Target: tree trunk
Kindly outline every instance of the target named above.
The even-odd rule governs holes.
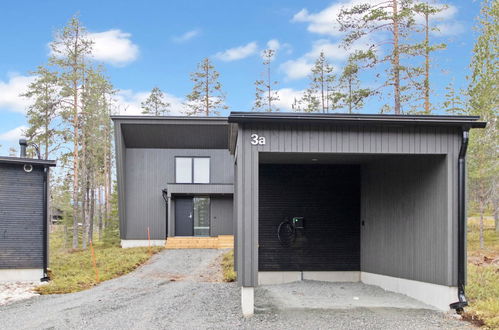
[[[399,29],[398,6],[398,0],[392,0],[393,6],[393,33],[394,37],[393,60],[394,84],[394,110],[395,114],[401,114],[400,93],[400,69],[399,46]]]
[[[480,249],[482,249],[484,248],[483,235],[483,209],[480,205]]]
[[[102,187],[99,187],[98,190],[98,212],[99,216],[98,221],[98,237],[99,241],[102,240],[103,219],[102,200]]]
[[[206,116],[209,116],[210,113],[209,110],[209,72],[208,64],[207,63],[205,74],[206,74],[205,89],[205,105],[206,109],[205,110]]]
[[[493,194],[492,198],[493,210],[494,221],[495,225],[495,229],[496,233],[499,233],[499,198],[496,186],[497,186],[495,182],[494,183]]]
[[[89,242],[94,240],[93,239],[94,220],[95,208],[95,188],[93,187],[93,183],[92,181],[92,186],[90,192],[90,207],[89,218],[90,222],[89,225],[88,238]]]
[[[73,197],[72,195],[73,203],[73,241],[72,246],[75,250],[78,246],[78,215],[79,209],[78,204],[79,184],[78,180],[79,170],[79,153],[78,147],[79,141],[78,108],[78,102],[77,87],[78,89],[77,81],[74,81],[73,89],[75,89],[74,98],[74,117],[73,121],[74,131],[74,138],[73,161]]]
[[[429,34],[429,22],[428,3],[427,5],[425,15],[425,69],[424,92],[424,100],[425,114],[431,114],[430,105],[430,82],[429,78],[430,72],[430,57]]]

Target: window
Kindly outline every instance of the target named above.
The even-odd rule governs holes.
[[[176,183],[210,183],[210,158],[206,157],[175,157],[175,163]]]
[[[194,229],[193,227],[194,236],[210,236],[210,199],[206,197],[196,197],[193,199],[194,219]]]

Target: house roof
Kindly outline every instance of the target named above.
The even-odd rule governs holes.
[[[332,113],[301,113],[279,112],[269,112],[265,113],[257,112],[231,112],[228,118],[228,123],[266,122],[303,122],[347,124],[412,126],[416,125],[435,126],[454,126],[468,128],[484,128],[487,122],[479,121],[480,116],[458,116],[436,115],[404,115],[382,114],[354,114]]]
[[[10,157],[4,156],[0,156],[0,163],[15,164],[19,164],[23,165],[26,164],[37,165],[47,167],[52,167],[56,166],[56,161],[54,160],[47,160],[30,158]]]
[[[110,116],[115,124],[119,126],[125,147],[130,148],[166,148],[189,149],[228,149],[228,124],[227,117],[198,117],[176,116]]]

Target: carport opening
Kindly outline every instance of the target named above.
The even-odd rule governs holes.
[[[259,248],[258,271],[329,272],[364,272],[452,286],[447,258],[449,249],[448,225],[447,170],[445,155],[371,155],[292,153],[261,153],[259,171]],[[303,217],[303,228],[295,228],[294,238],[283,241],[279,225],[296,217]]]

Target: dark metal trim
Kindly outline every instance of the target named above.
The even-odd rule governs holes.
[[[46,160],[40,159],[26,158],[14,157],[0,156],[0,163],[19,164],[27,164],[38,165],[48,167],[52,167],[56,166],[56,161],[54,160]]]
[[[450,304],[450,308],[455,309],[457,313],[462,313],[464,307],[469,306],[465,296],[465,282],[466,274],[465,275],[466,260],[465,246],[466,240],[466,195],[466,155],[469,138],[469,130],[465,129],[462,132],[462,141],[459,153],[458,162],[458,252],[458,261],[457,259],[458,267],[458,302]]]
[[[456,116],[434,115],[403,115],[381,114],[333,114],[311,113],[265,113],[243,112],[231,112],[228,118],[228,123],[261,122],[277,121],[282,122],[306,121],[319,122],[337,122],[343,124],[404,125],[422,125],[445,126],[466,126],[472,128],[484,128],[487,122],[479,122],[480,116]]]
[[[46,166],[43,170],[43,229],[43,276],[39,281],[43,282],[49,281],[48,270],[48,174],[49,170]]]

